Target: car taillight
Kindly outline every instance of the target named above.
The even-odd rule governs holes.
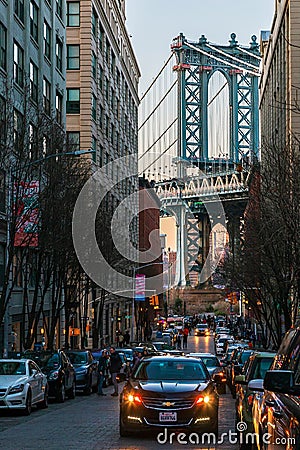
[[[205,403],[205,404],[209,403],[210,399],[211,398],[207,395],[205,396],[199,396],[196,401],[196,403],[197,405]]]
[[[129,394],[127,398],[130,403],[142,403],[142,399],[140,395],[136,394]]]

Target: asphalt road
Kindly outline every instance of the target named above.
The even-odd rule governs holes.
[[[207,446],[191,444],[187,438],[182,437],[181,441],[185,441],[188,443],[178,443],[178,436],[173,437],[172,445],[168,435],[168,443],[158,444],[156,435],[125,438],[120,438],[118,430],[118,417],[119,411],[118,398],[109,395],[113,391],[112,386],[103,390],[108,394],[106,397],[100,397],[95,394],[88,396],[79,395],[73,400],[66,400],[65,404],[50,403],[48,410],[34,410],[29,417],[1,412],[0,419],[0,449],[11,450],[74,450],[81,450],[92,449],[96,450],[123,449],[151,450],[160,448],[173,449],[185,448],[189,449],[214,448],[226,450],[239,448],[227,440],[223,443]],[[220,396],[219,423],[219,437],[230,430],[234,431],[234,401],[229,393]],[[214,351],[213,337],[198,337],[190,336],[188,342],[188,351]],[[162,443],[165,438],[161,437]]]

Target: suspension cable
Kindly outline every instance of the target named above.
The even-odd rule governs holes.
[[[168,95],[177,83],[177,80],[175,80],[171,86],[165,94],[161,99],[156,106],[151,112],[141,125],[139,126],[138,131],[144,126],[154,113],[157,110],[164,100]]]
[[[151,89],[152,87],[155,83],[165,68],[173,56],[173,54],[171,53],[168,59],[160,71],[150,85],[146,91],[142,96],[140,99],[140,103],[142,101],[147,94]]]
[[[144,172],[157,162],[171,147],[176,143],[178,139],[177,138],[168,146],[170,147],[168,147],[153,161],[145,168],[144,167],[142,171]]]
[[[250,63],[241,61],[237,58],[229,54],[228,54],[217,48],[208,44],[206,44],[207,46],[213,50],[218,52],[226,57],[230,58],[235,61],[236,61],[241,64],[246,65],[247,65],[253,69],[257,69],[257,66],[254,65]]]
[[[239,47],[239,50],[246,54],[251,56],[255,58],[260,61],[261,61],[262,58],[260,56],[253,54],[245,49],[244,49],[241,47]]]
[[[209,57],[210,58],[217,60],[215,61],[220,61],[222,64],[227,65],[236,69],[241,69],[241,67],[226,61],[216,56],[212,55],[205,51],[196,47],[189,43],[186,43],[187,46]],[[260,72],[254,72],[246,68],[243,68],[244,71],[255,76],[260,76]]]
[[[221,92],[225,87],[228,84],[227,80],[225,83],[214,96],[209,102],[207,105],[208,106],[210,106],[212,103]]]
[[[157,139],[156,141],[151,144],[151,146],[137,159],[139,160],[145,156],[153,147],[166,133],[174,124],[178,119],[178,117],[176,117],[173,121]]]

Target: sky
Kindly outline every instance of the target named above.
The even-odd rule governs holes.
[[[259,41],[261,30],[270,30],[275,8],[275,0],[126,0],[126,6],[127,28],[142,74],[140,82],[140,93],[144,92],[170,55],[170,46],[172,39],[182,32],[188,40],[197,41],[203,33],[210,42],[224,45],[228,43],[231,33],[236,33],[239,44],[248,45],[253,34],[257,36]]]

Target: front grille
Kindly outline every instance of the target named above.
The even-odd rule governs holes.
[[[0,397],[2,397],[6,394],[6,390],[8,389],[5,388],[0,388]]]
[[[179,421],[175,423],[167,423],[169,424],[159,422],[157,419],[149,419],[144,417],[144,420],[146,424],[152,426],[165,427],[177,427],[175,428],[183,427],[187,427],[191,425],[193,421],[193,418],[183,421]]]
[[[5,402],[2,400],[0,400],[0,406],[6,406]]]
[[[144,406],[147,408],[157,409],[162,410],[170,410],[187,409],[192,407],[194,403],[194,400],[190,399],[170,399],[148,398],[144,398],[143,401]]]

